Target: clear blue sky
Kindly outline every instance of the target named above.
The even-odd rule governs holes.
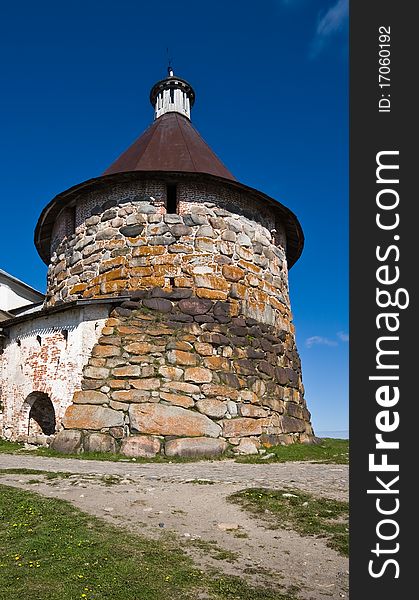
[[[191,82],[198,96],[191,118],[201,134],[239,180],[274,197],[292,209],[300,219],[306,238],[304,253],[290,273],[291,297],[306,393],[316,430],[347,430],[348,362],[348,65],[347,0],[285,0],[186,2],[117,0],[27,1],[3,4],[0,31],[0,53],[2,68],[0,169],[2,194],[2,233],[0,237],[0,267],[44,292],[46,269],[33,246],[33,230],[42,208],[58,193],[79,182],[99,175],[148,125],[154,116],[147,96],[152,85],[166,74],[166,46],[170,51],[175,73]]]

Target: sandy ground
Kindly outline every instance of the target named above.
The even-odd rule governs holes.
[[[70,478],[47,480],[43,476],[2,474],[0,482],[36,492],[46,496],[68,500],[83,511],[96,515],[121,527],[153,538],[175,535],[181,545],[202,568],[212,567],[221,572],[240,576],[255,584],[274,586],[280,591],[296,587],[295,595],[307,600],[316,600],[348,598],[348,560],[326,546],[321,539],[301,536],[295,532],[281,529],[271,529],[265,521],[252,517],[238,506],[225,500],[231,493],[249,487],[260,487],[300,489],[322,497],[348,500],[348,467],[343,465],[326,465],[307,463],[293,463],[253,465],[239,464],[232,461],[222,461],[175,464],[135,464],[129,461],[116,463],[13,455],[0,455],[0,468],[26,468],[50,471],[66,471],[74,474]],[[219,550],[228,551],[220,556]]]

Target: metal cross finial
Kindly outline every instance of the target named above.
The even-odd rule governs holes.
[[[169,50],[170,49],[166,48],[167,53],[168,65],[168,69],[167,67],[169,77],[172,77],[174,74],[173,69],[171,63],[171,59],[169,56]]]

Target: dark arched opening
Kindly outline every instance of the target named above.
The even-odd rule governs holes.
[[[31,400],[31,406],[29,414],[28,433],[36,432],[36,430],[46,435],[51,435],[55,433],[56,424],[55,421],[55,410],[52,402],[47,394],[39,392],[31,393],[27,400]]]

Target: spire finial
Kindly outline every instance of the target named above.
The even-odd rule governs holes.
[[[168,66],[167,68],[169,78],[174,76],[174,72],[171,63],[172,59],[171,58],[169,55],[169,49],[168,46],[166,49],[167,53]]]

